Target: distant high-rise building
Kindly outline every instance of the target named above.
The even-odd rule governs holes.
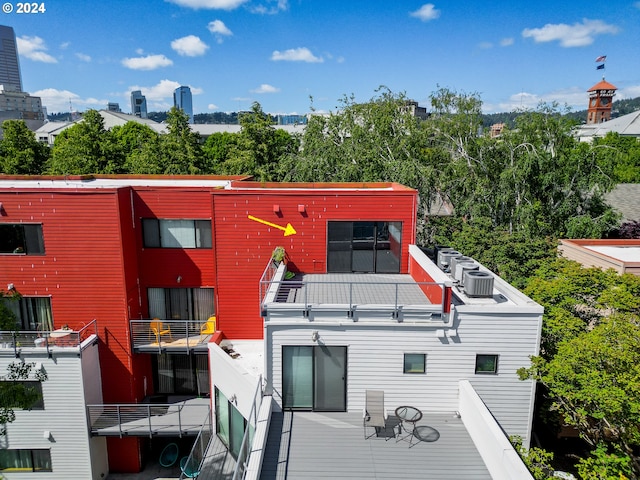
[[[3,85],[5,91],[22,92],[22,85],[16,41],[15,33],[12,27],[6,26],[0,26],[0,85]]]
[[[140,90],[131,92],[131,114],[138,117],[143,118],[147,118],[147,110],[146,97],[142,94]]]
[[[193,123],[193,117],[192,96],[191,89],[187,86],[181,86],[174,90],[174,106],[179,109],[181,109],[188,115],[189,119],[189,123]]]
[[[107,110],[113,112],[117,112],[117,113],[121,112],[121,110],[119,106],[119,103],[113,102],[108,102]]]

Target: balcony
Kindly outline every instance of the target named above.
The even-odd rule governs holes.
[[[194,351],[206,352],[208,342],[212,335],[207,328],[207,322],[198,320],[170,320],[144,319],[142,320],[130,320],[131,341],[134,352],[143,353],[183,353],[188,354]]]
[[[93,335],[97,336],[97,322],[94,320],[77,331],[65,328],[58,329],[53,331],[0,331],[0,352],[10,351],[18,359],[22,353],[36,354],[45,352],[50,359],[57,352],[80,352],[83,342]]]
[[[162,436],[197,436],[202,428],[203,420],[210,417],[210,398],[198,398],[175,403],[149,404],[109,404],[87,405],[87,415],[91,435],[98,436],[115,436],[121,438],[127,436],[143,436],[147,437]]]

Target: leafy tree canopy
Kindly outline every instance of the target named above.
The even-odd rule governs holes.
[[[37,141],[32,131],[29,130],[24,121],[20,120],[7,120],[2,123],[3,137],[0,141],[0,173],[11,174],[23,174],[30,175],[42,173],[45,164],[50,154],[48,146]]]

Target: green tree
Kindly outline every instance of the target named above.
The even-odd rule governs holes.
[[[123,170],[125,173],[138,174],[158,174],[162,173],[160,162],[160,135],[148,126],[136,122],[130,121],[122,126],[114,126],[111,131],[112,139],[115,144],[124,158]]]
[[[42,382],[47,380],[47,374],[41,370],[35,370],[35,363],[13,362],[8,365],[6,375],[0,377],[0,436],[6,435],[6,424],[11,423],[15,420],[15,409],[23,409],[28,410],[41,398],[37,389],[23,381],[32,379]]]
[[[7,120],[2,123],[3,138],[0,142],[0,172],[7,174],[38,174],[42,173],[45,163],[49,157],[50,151],[48,146],[37,141],[33,132],[29,130],[24,121],[20,120]]]
[[[285,131],[274,127],[271,116],[263,112],[259,103],[254,102],[251,111],[239,115],[240,132],[236,134],[222,133],[208,138],[204,148],[211,170],[216,173],[234,175],[251,175],[261,181],[270,181],[277,180],[276,172],[283,157],[297,152],[299,148],[299,140]]]
[[[161,173],[166,174],[197,174],[202,173],[203,162],[204,158],[200,141],[200,136],[197,132],[193,132],[190,127],[188,121],[188,116],[183,110],[173,107],[168,113],[166,121],[168,132],[162,135],[160,139],[161,160],[159,162]]]
[[[615,462],[619,468],[631,468],[636,476],[640,476],[640,404],[640,319],[637,315],[617,313],[606,317],[592,329],[560,343],[556,354],[548,361],[540,357],[534,358],[531,369],[519,371],[522,378],[535,378],[545,386],[552,401],[552,408],[558,411],[566,424],[576,427],[582,439],[595,449],[604,449],[606,454],[613,454],[617,460],[610,459],[605,462],[610,470]],[[602,465],[603,461],[596,459],[585,464]]]
[[[384,181],[398,182],[417,189],[420,193],[419,219],[423,221],[430,201],[436,193],[433,168],[425,161],[427,137],[425,132],[407,107],[408,100],[404,94],[395,94],[382,86],[377,96],[364,103],[357,103],[353,97],[344,97],[338,112],[327,115],[312,115],[302,137],[302,150],[283,157],[278,168],[277,179],[285,181],[372,182]]]
[[[111,133],[105,129],[103,118],[97,110],[88,110],[81,121],[63,131],[57,136],[52,150],[52,154],[47,164],[47,174],[84,174],[101,173],[110,174],[123,172],[123,157],[119,150],[112,140]]]

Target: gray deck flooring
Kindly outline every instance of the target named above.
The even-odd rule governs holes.
[[[392,436],[393,426],[397,424],[397,418],[390,416],[387,420],[387,436],[383,431],[378,437],[370,427],[366,433],[374,435],[369,439],[364,438],[361,414],[353,413],[273,412],[262,471],[261,480],[334,479],[381,479],[390,480],[432,479],[436,480],[492,479],[461,420],[450,414],[425,414],[416,426],[430,426],[437,430],[439,437],[434,442],[419,442],[414,439],[412,446],[407,439],[398,439]]]
[[[329,303],[334,304],[378,304],[402,305],[413,304],[431,304],[419,285],[408,275],[391,274],[307,274],[302,277],[304,287],[298,289],[294,299],[287,299],[287,301],[321,304]]]

